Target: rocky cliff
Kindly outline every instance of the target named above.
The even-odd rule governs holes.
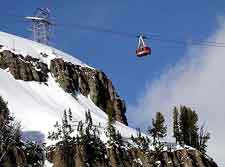
[[[63,151],[60,145],[53,148],[48,154],[48,160],[53,163],[53,167],[89,167],[87,166],[94,167],[217,167],[217,164],[210,158],[196,150],[190,149],[185,148],[180,150],[170,152],[166,151],[157,154],[153,152],[144,152],[139,149],[129,149],[119,148],[115,146],[109,148],[105,148],[105,156],[95,157],[94,156],[93,152],[88,152],[88,147],[81,145],[73,145],[68,149]],[[92,159],[89,158],[91,155]]]
[[[30,56],[24,57],[21,55],[17,55],[11,52],[6,50],[7,51],[0,52],[0,68],[3,69],[8,69],[9,72],[13,75],[15,79],[27,81],[34,81],[43,82],[47,82],[48,74],[49,71],[47,65],[41,62],[37,59],[33,58]]]
[[[100,108],[106,113],[111,112],[116,120],[127,125],[127,120],[125,115],[126,109],[125,103],[119,96],[114,88],[112,83],[103,72],[98,70],[73,64],[70,62],[66,62],[62,59],[59,58],[51,60],[50,66],[40,61],[39,59],[28,56],[25,57],[7,50],[3,50],[5,51],[0,52],[0,68],[9,71],[13,75],[15,79],[27,81],[35,81],[40,82],[47,83],[48,77],[49,74],[53,76],[59,84],[65,91],[74,95],[79,92],[85,96],[87,96]],[[49,56],[45,54],[44,56]]]
[[[117,121],[127,124],[127,120],[125,114],[126,108],[125,103],[118,95],[112,83],[103,72],[95,69],[77,65],[63,59],[59,58],[52,59],[48,65],[39,59],[32,56],[24,56],[20,54],[15,54],[13,51],[5,50],[0,52],[0,69],[10,72],[15,79],[29,82],[30,81],[34,81],[46,84],[48,87],[48,79],[50,75],[53,76],[60,86],[67,92],[71,94],[76,98],[76,94],[80,93],[89,98],[100,108],[105,112],[112,114]],[[104,144],[100,144],[99,153],[90,146],[95,144],[94,142],[87,144],[78,144],[70,143],[66,149],[65,149],[60,142],[58,144],[48,147],[47,158],[53,165],[53,167],[217,167],[216,163],[210,158],[196,150],[186,148],[174,151],[166,151],[159,153],[151,151],[147,152],[133,147],[119,147],[115,145],[108,147]],[[32,164],[34,160],[42,160],[44,156],[40,157],[38,153],[43,153],[40,149],[37,153],[36,146],[34,146],[35,151],[28,149],[31,147],[25,147],[25,143],[18,142],[16,146],[13,146],[8,149],[0,166],[12,167],[17,166],[30,166],[27,164]],[[8,115],[9,113],[0,111],[0,124]],[[44,58],[49,56],[47,54],[43,54]],[[4,153],[0,152],[0,159]],[[36,164],[36,166],[43,166],[43,164]]]
[[[77,93],[74,91],[77,91],[86,96],[89,96],[94,103],[104,111],[107,113],[112,112],[115,119],[127,125],[127,120],[125,114],[126,108],[125,103],[118,95],[112,83],[102,71],[96,70],[90,68],[84,67],[70,63],[71,62],[66,62],[62,59],[53,59],[50,66],[50,70],[52,74],[56,79],[56,80],[66,92],[68,92],[73,94]]]

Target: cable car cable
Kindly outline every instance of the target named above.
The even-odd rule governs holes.
[[[136,38],[138,33],[134,33],[118,31],[115,31],[111,29],[108,29],[95,26],[79,24],[72,23],[74,24],[56,24],[57,27],[57,25],[59,26],[75,28],[80,29],[92,31],[105,33],[109,33],[121,36],[122,37]],[[182,45],[186,46],[188,42],[185,42],[185,40],[167,39],[163,38],[159,35],[151,34],[145,35],[146,37],[145,41],[146,40],[150,41],[153,40],[154,40],[162,42],[172,43],[180,45]],[[191,45],[199,45],[199,46],[203,45],[211,47],[225,47],[225,43],[221,42],[217,42],[200,40],[190,40],[189,43]]]
[[[172,43],[178,45],[187,46],[188,44],[197,46],[201,46],[218,47],[225,47],[225,43],[223,42],[206,41],[202,40],[198,40],[194,39],[187,42],[185,42],[189,40],[185,40],[167,39],[162,37],[162,36],[154,34],[147,34],[145,40],[152,41],[157,41],[161,42]],[[123,37],[133,38],[137,38],[138,33],[134,33],[122,31],[115,31],[111,29],[104,28],[96,26],[80,24],[76,23],[69,24],[61,23],[57,23],[53,25],[55,25],[61,27],[67,27],[74,28],[91,31],[106,33],[108,33],[116,35]],[[8,16],[23,18],[23,17],[10,13],[9,12]],[[28,21],[22,20],[18,20],[16,21],[26,22]]]

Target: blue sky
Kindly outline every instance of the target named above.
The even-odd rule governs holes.
[[[88,64],[104,71],[112,80],[120,95],[125,99],[128,106],[127,114],[131,125],[137,125],[141,126],[145,123],[150,123],[151,118],[156,111],[163,111],[169,120],[167,110],[175,104],[186,104],[191,106],[198,111],[201,118],[201,122],[205,122],[213,133],[213,138],[209,148],[209,153],[218,159],[220,164],[224,164],[223,141],[224,135],[221,136],[222,126],[215,123],[214,114],[220,122],[224,122],[224,102],[218,99],[225,99],[225,77],[219,75],[221,71],[225,70],[225,60],[221,60],[219,56],[221,53],[225,54],[225,50],[219,50],[216,48],[206,48],[182,47],[178,45],[151,40],[148,42],[152,49],[152,56],[143,58],[136,58],[135,53],[137,45],[137,39],[118,36],[110,34],[83,30],[72,27],[61,27],[59,26],[54,29],[54,36],[51,42],[54,47],[61,49],[72,54],[76,57]],[[113,0],[109,1],[103,0],[68,0],[66,4],[59,0],[31,0],[20,0],[19,3],[16,1],[6,1],[1,3],[3,7],[0,11],[0,30],[30,38],[31,34],[27,31],[29,24],[19,21],[21,20],[18,16],[26,16],[32,14],[35,8],[49,6],[52,11],[52,17],[59,23],[75,23],[100,27],[117,31],[136,33],[143,32],[147,35],[155,34],[164,39],[186,40],[193,39],[220,41],[225,42],[225,24],[221,26],[220,19],[224,20],[224,15],[225,1],[221,0],[191,0],[187,1],[175,0],[170,1],[160,0],[155,1],[151,0]]]
[[[196,39],[205,39],[215,28],[217,15],[223,15],[223,10],[225,6],[225,2],[221,0],[197,0],[183,1],[177,0],[169,1],[159,0],[155,1],[151,0],[122,1],[118,0],[109,1],[97,0],[80,0],[74,1],[70,0],[65,3],[58,0],[41,0],[35,1],[22,0],[14,6],[12,1],[8,1],[2,2],[5,7],[1,9],[0,13],[1,21],[0,25],[1,30],[27,37],[31,36],[26,30],[29,24],[16,21],[20,19],[13,16],[24,16],[32,14],[36,7],[50,6],[53,18],[60,23],[76,23],[92,25],[112,29],[115,31],[125,31],[134,33],[143,32],[147,34],[159,34],[162,38],[177,39],[185,40],[189,38]],[[103,33],[99,33],[68,27],[55,27],[52,45],[56,47],[72,53],[77,57],[89,64],[106,72],[113,81],[115,86],[119,91],[120,95],[130,104],[136,103],[136,98],[143,92],[147,82],[150,82],[155,79],[164,71],[169,67],[174,65],[184,54],[186,48],[177,45],[159,42],[160,41],[149,41],[149,44],[152,48],[152,56],[141,59],[135,57],[135,51],[137,43],[136,39],[129,38]]]

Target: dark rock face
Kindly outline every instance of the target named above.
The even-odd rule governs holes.
[[[40,60],[30,57],[31,56],[24,57],[21,55],[16,55],[9,51],[2,51],[4,52],[0,52],[0,68],[5,69],[9,68],[8,69],[15,79],[27,81],[33,81],[42,82],[46,82],[48,77],[47,72],[48,74],[48,69],[47,65],[41,62],[38,61]]]
[[[51,65],[50,70],[53,75],[65,91],[75,94],[75,90],[86,96],[90,96],[91,100],[100,108],[107,113],[112,112],[115,119],[127,125],[127,120],[125,114],[126,109],[124,101],[119,97],[112,84],[112,83],[102,71],[94,70],[86,67],[82,67],[78,65],[75,65],[69,62],[65,62],[61,59],[55,59],[51,61]]]
[[[20,167],[24,166],[25,167],[25,166],[29,167],[28,166],[26,158],[26,155],[22,149],[17,147],[15,147],[8,150],[8,151],[5,155],[3,161],[0,166],[5,167]]]
[[[49,71],[56,79],[56,80],[65,91],[74,95],[76,95],[76,92],[79,92],[85,96],[90,96],[91,100],[100,108],[105,112],[108,113],[110,112],[116,120],[127,125],[127,120],[125,115],[126,109],[125,103],[118,95],[114,88],[112,83],[103,72],[93,69],[73,64],[69,62],[66,62],[62,59],[52,59],[49,70],[47,64],[40,62],[39,59],[33,58],[30,56],[23,57],[22,55],[18,55],[6,50],[0,53],[0,69],[8,69],[15,79],[27,81],[47,82]]]
[[[55,147],[47,153],[47,158],[50,162],[54,164],[53,167],[85,167],[89,166],[98,167],[108,167],[108,163],[109,164],[107,160],[104,156],[102,157],[97,157],[97,161],[92,159],[93,157],[91,152],[88,152],[88,149],[86,145],[74,145],[76,146],[72,147],[65,149],[64,150],[62,146],[57,146]]]
[[[172,152],[163,152],[157,155],[153,153],[145,153],[138,149],[132,149],[126,150],[122,148],[115,147],[107,148],[107,151],[105,157],[101,157],[98,161],[93,162],[87,160],[88,155],[93,154],[85,151],[84,146],[78,145],[74,145],[71,149],[63,151],[60,147],[56,147],[49,152],[48,153],[48,160],[54,164],[53,167],[88,167],[86,166],[95,167],[217,167],[217,164],[211,159],[207,157],[198,151],[196,150],[191,150],[185,149]]]

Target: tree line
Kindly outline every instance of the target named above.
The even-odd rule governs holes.
[[[196,112],[189,107],[183,106],[178,107],[174,107],[173,112],[173,136],[175,139],[176,143],[182,146],[186,145],[195,148],[204,154],[206,153],[207,143],[210,138],[210,133],[206,131],[203,125],[199,127],[198,122],[198,116]],[[93,143],[90,139],[100,141],[100,136],[99,127],[102,128],[101,125],[95,126],[94,127],[90,111],[85,112],[85,122],[79,121],[77,128],[78,133],[76,137],[72,137],[74,132],[72,120],[72,113],[70,109],[68,111],[64,110],[64,115],[61,122],[61,126],[57,121],[55,125],[56,131],[49,133],[49,139],[54,140],[59,140],[63,141],[68,142],[68,139],[77,143],[82,144],[90,142]],[[155,116],[152,120],[151,126],[147,129],[148,136],[143,135],[139,129],[137,129],[137,134],[135,137],[133,136],[130,137],[131,141],[135,143],[139,148],[145,151],[149,151],[149,145],[153,144],[155,152],[159,152],[163,151],[166,142],[162,142],[162,139],[167,136],[167,127],[165,124],[165,118],[161,112],[157,112]],[[115,145],[119,147],[124,146],[124,141],[119,131],[115,127],[115,119],[109,111],[108,116],[108,124],[105,130],[105,133],[108,139],[107,144],[110,145]],[[131,146],[130,143],[126,143],[126,145]],[[152,140],[148,137],[151,136]],[[85,140],[87,137],[89,140]],[[88,138],[91,136],[93,138]]]
[[[72,112],[70,108],[69,110],[64,110],[63,116],[60,122],[57,121],[54,126],[55,130],[49,133],[47,137],[51,140],[57,140],[64,147],[65,154],[73,144],[84,145],[88,152],[93,153],[88,159],[89,162],[97,162],[100,158],[104,158],[107,151],[105,144],[100,138],[100,129],[101,125],[94,125],[91,114],[89,110],[85,113],[85,121],[79,121],[77,125],[74,125]],[[6,155],[10,150],[18,147],[27,152],[27,158],[28,164],[37,165],[37,166],[44,163],[44,146],[40,146],[32,141],[22,142],[21,139],[21,135],[20,124],[16,122],[9,112],[6,102],[0,97],[0,165],[4,163],[7,160]],[[206,153],[207,143],[210,138],[210,133],[205,130],[204,125],[200,126],[198,124],[198,113],[187,106],[173,107],[173,136],[175,139],[176,143],[182,146],[187,145],[195,148],[204,154]],[[139,149],[145,152],[151,152],[150,145],[153,145],[155,153],[162,152],[165,146],[163,141],[161,140],[167,136],[167,127],[165,124],[165,118],[161,112],[156,112],[155,118],[153,118],[151,124],[147,130],[148,135],[143,135],[138,128],[136,137],[131,136],[130,139]],[[126,145],[128,147],[133,147],[133,144],[124,140],[115,125],[116,121],[111,111],[108,111],[108,122],[107,126],[104,130],[104,132],[107,137],[107,143],[108,147],[113,147],[122,148]],[[3,118],[3,113],[5,114],[4,119]]]

